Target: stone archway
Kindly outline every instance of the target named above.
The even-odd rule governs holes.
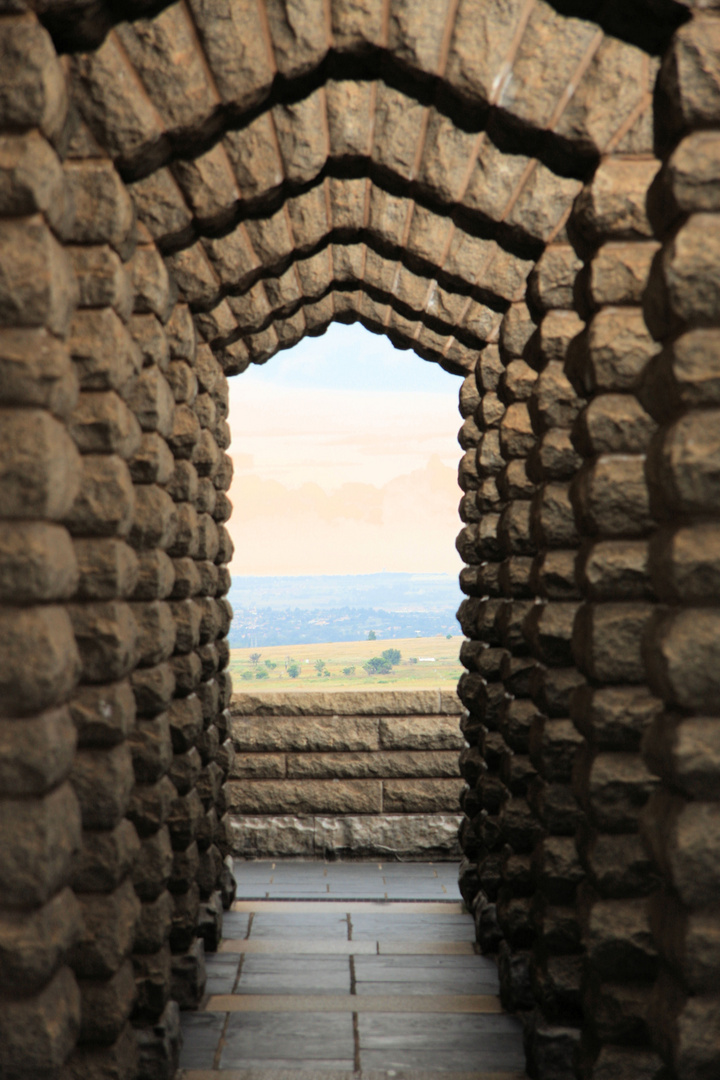
[[[8,763],[0,812],[8,838],[0,857],[2,962],[18,993],[0,1017],[0,1059],[9,1077],[136,1073],[172,1072],[173,1000],[190,1005],[201,990],[200,940],[216,945],[227,878],[222,786],[232,748],[226,741],[229,520],[227,377],[337,320],[355,320],[464,377],[460,400],[463,625],[464,799],[462,895],[474,908],[482,948],[498,952],[505,1005],[526,1011],[528,1067],[541,1077],[675,1076],[694,1080],[717,1073],[718,1043],[698,1036],[716,1027],[717,755],[717,492],[718,156],[720,20],[678,4],[479,2],[133,3],[131,15],[114,3],[18,3],[0,18],[0,399],[0,716]]]

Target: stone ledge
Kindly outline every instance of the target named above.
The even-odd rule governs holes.
[[[279,816],[231,815],[230,820],[234,855],[246,858],[321,857],[338,858],[398,857],[407,861],[432,859],[442,861],[454,861],[460,857],[457,835],[461,818],[460,814],[403,814],[376,816]]]
[[[447,715],[460,715],[464,709],[454,690],[437,689],[433,690],[300,691],[293,692],[270,691],[266,693],[238,693],[233,696],[230,707],[232,716],[336,716]]]
[[[421,714],[377,717],[348,714],[343,716],[289,715],[268,716],[253,714],[232,717],[230,726],[233,740],[237,753],[319,753],[324,752],[343,753],[387,751],[460,751],[466,746],[456,716],[443,714]]]

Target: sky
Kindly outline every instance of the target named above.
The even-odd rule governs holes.
[[[408,350],[396,350],[385,336],[371,334],[359,325],[333,324],[323,336],[311,338],[230,380],[231,455],[236,469],[230,493],[234,511],[228,526],[236,548],[231,570],[234,575],[359,574],[383,571],[456,574],[462,565],[453,543],[459,529],[457,467],[462,452],[456,440],[461,421],[457,405],[461,380]]]

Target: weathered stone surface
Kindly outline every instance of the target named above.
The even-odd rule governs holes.
[[[172,980],[171,985],[173,998],[180,1008],[189,1009],[197,1008],[203,996],[206,980],[204,943],[201,939],[197,939],[186,952],[172,957]]]
[[[130,880],[126,879],[114,892],[106,894],[81,894],[79,898],[85,926],[83,937],[71,952],[71,964],[78,977],[104,980],[113,976],[121,966],[129,952],[134,937],[135,925],[140,913],[140,903]]]
[[[139,370],[142,364],[141,354],[125,326],[112,308],[102,307],[97,309],[83,309],[76,312],[72,320],[68,337],[69,346],[82,389],[103,391],[114,390],[120,391]]]
[[[65,514],[65,523],[73,536],[127,536],[131,527],[135,503],[135,493],[126,463],[116,455],[86,455],[81,459],[80,476],[80,489],[72,505]]]
[[[67,707],[49,710],[34,718],[0,720],[0,787],[5,795],[16,796],[43,795],[66,777],[72,765],[77,739],[76,731]]]
[[[101,683],[123,679],[132,669],[138,658],[137,638],[138,630],[130,605],[120,602],[109,601],[102,603],[74,604],[68,609],[81,661],[83,681],[94,683]]]
[[[86,1043],[106,1045],[113,1043],[119,1036],[132,1010],[136,995],[136,989],[132,963],[128,959],[109,980],[101,982],[82,980],[80,984],[82,1015],[79,1040],[81,1044]]]
[[[72,859],[70,880],[74,891],[81,893],[110,893],[119,886],[133,866],[140,849],[136,828],[129,820],[123,820],[112,830],[83,831],[81,846]]]
[[[80,660],[76,646],[71,622],[66,611],[59,607],[48,605],[21,609],[3,608],[0,612],[0,715],[13,716],[29,715],[64,702],[74,687],[80,672]]]
[[[4,1001],[0,1021],[0,1067],[5,1075],[12,1077],[31,1075],[48,1080],[57,1075],[74,1045],[80,1026],[81,1001],[77,983],[69,968],[63,966],[40,993],[33,997]]]
[[[288,857],[330,855],[352,858],[373,857],[378,851],[395,852],[401,856],[453,859],[457,857],[457,839],[458,815],[436,814],[385,814],[374,816],[344,815],[340,817],[316,816],[232,816],[233,849],[237,855],[248,857]]]
[[[263,813],[276,814],[291,811],[299,814],[316,813],[380,813],[382,809],[382,786],[379,780],[307,780],[285,781],[263,780],[228,781],[225,791],[230,811],[252,814]]]
[[[80,804],[83,829],[112,830],[124,815],[128,807],[134,782],[132,759],[129,746],[125,742],[111,748],[79,750],[75,757],[70,775],[70,781]]]
[[[77,901],[70,889],[64,889],[44,905],[29,912],[7,910],[0,918],[0,972],[4,985],[12,986],[19,995],[36,993],[44,987],[63,961],[67,951],[78,939],[82,931],[81,915]]]

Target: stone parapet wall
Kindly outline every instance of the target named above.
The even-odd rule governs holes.
[[[459,775],[458,752],[466,745],[459,729],[460,703],[453,691],[300,692],[236,695],[232,698],[230,731],[235,749],[234,763],[225,791],[236,855],[247,857],[291,856],[344,857],[457,858],[458,854],[459,795],[463,785]]]

